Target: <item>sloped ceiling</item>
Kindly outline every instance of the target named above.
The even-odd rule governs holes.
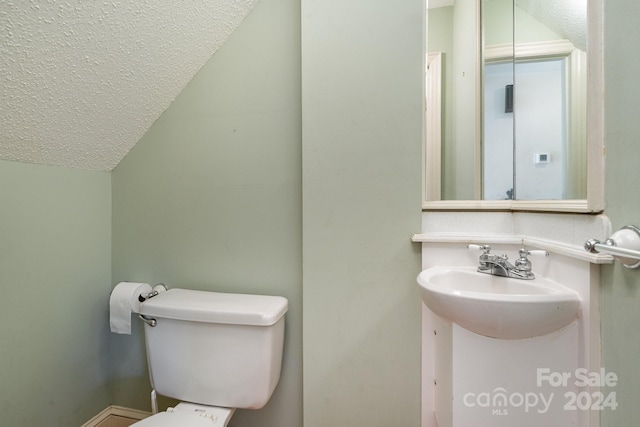
[[[517,0],[516,5],[531,15],[563,38],[569,40],[578,48],[585,51],[587,50],[586,34],[587,34],[587,0],[566,0],[562,1],[552,0]]]
[[[586,51],[587,13],[587,0],[515,0],[514,4],[529,14],[563,38],[571,41],[579,49]],[[427,0],[427,7],[430,9],[435,8],[453,6],[456,0]]]
[[[144,134],[203,65],[260,0],[105,0],[97,1],[75,0],[2,0],[0,6],[0,159],[104,171],[112,170]]]

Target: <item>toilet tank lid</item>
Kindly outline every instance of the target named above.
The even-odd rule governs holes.
[[[288,301],[285,297],[275,296],[224,293],[180,289],[170,289],[140,304],[140,314],[154,317],[190,321],[227,324],[263,326],[269,326],[274,324],[288,311]]]

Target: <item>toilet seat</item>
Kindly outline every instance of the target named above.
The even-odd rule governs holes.
[[[178,404],[175,408],[168,408],[166,412],[160,412],[132,425],[136,427],[174,427],[178,426],[183,427],[226,427],[236,408],[213,407],[182,402]]]
[[[157,414],[133,424],[136,427],[174,427],[178,426],[185,427],[213,427],[218,425],[213,420],[202,417],[194,413],[180,412],[161,412]]]

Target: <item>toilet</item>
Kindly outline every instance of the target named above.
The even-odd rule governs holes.
[[[284,335],[284,316],[288,309],[288,301],[285,297],[221,293],[179,289],[170,289],[146,300],[140,304],[139,316],[144,322],[147,357],[152,388],[153,415],[132,425],[139,427],[226,427],[237,408],[259,409],[268,402],[279,380],[282,362]],[[156,393],[182,402],[164,412],[157,412]]]

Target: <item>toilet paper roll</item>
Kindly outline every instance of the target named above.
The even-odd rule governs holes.
[[[121,282],[113,290],[110,297],[110,324],[111,332],[122,334],[131,334],[131,312],[138,313],[140,307],[139,294],[148,294],[152,290],[150,285],[145,283]]]

